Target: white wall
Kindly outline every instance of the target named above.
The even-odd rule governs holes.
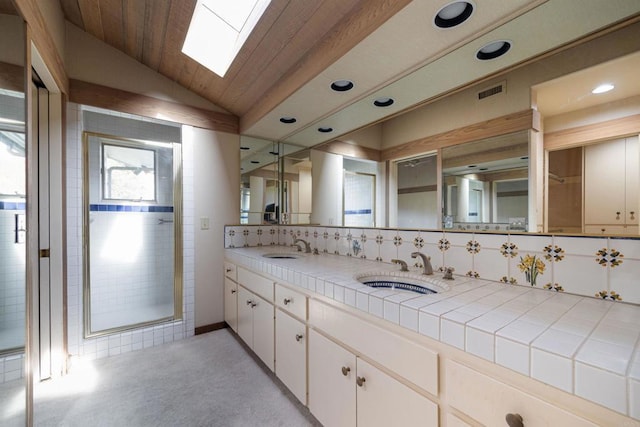
[[[67,73],[70,79],[76,79],[169,101],[220,112],[226,112],[221,108],[216,106],[208,101],[133,59],[122,52],[100,41],[67,21],[66,26],[66,49],[67,55],[65,59]]]
[[[311,223],[327,225],[342,225],[342,202],[343,180],[343,156],[316,150],[311,150],[310,155],[310,159],[312,163],[312,208]]]
[[[224,224],[238,223],[240,210],[240,136],[187,126],[183,126],[183,139],[193,142],[194,158],[194,224],[185,224],[195,227],[195,327],[221,322],[224,320],[223,301]],[[201,218],[209,218],[209,230],[201,230]]]

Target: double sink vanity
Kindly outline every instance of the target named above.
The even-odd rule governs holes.
[[[225,249],[225,320],[246,344],[323,425],[515,426],[640,426],[640,353],[638,340],[623,331],[640,330],[640,310],[638,306],[455,275],[447,281],[440,271],[428,276],[416,267],[402,273],[401,266],[347,256],[298,252],[290,246],[268,246]],[[634,348],[631,353],[615,352],[631,340]],[[615,328],[622,323],[632,329]]]

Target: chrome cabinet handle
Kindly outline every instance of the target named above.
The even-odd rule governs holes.
[[[635,219],[635,213],[636,212],[632,211],[630,213],[630,219],[633,220]]]
[[[231,289],[231,294],[234,294],[238,291],[236,289]]]
[[[303,339],[303,335],[301,334],[296,334],[295,337],[296,341],[299,342]]]
[[[360,376],[356,377],[356,383],[359,387],[363,387],[364,384],[366,380],[364,377],[358,377]]]
[[[619,220],[620,218],[620,216],[621,212],[617,211],[616,214],[616,219]]]
[[[343,375],[346,376],[349,374],[350,370],[350,368],[345,366],[344,365],[341,369]]]
[[[254,302],[251,300],[247,300],[246,303],[246,305],[250,305]]]
[[[288,305],[288,304],[293,302],[292,298],[284,298],[283,303],[285,304],[283,305]]]
[[[515,414],[508,413],[505,417],[506,422],[509,427],[524,427],[523,420],[522,416],[519,414]]]
[[[233,269],[231,268],[227,268],[226,271],[227,273],[233,271]]]
[[[253,308],[257,306],[259,304],[252,302],[251,304],[251,308]]]

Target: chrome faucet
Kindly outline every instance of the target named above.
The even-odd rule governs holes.
[[[426,275],[433,275],[433,269],[430,261],[430,257],[420,252],[413,252],[411,255],[412,258],[416,258],[419,257],[422,259],[423,267],[423,274]]]
[[[401,270],[399,270],[405,272],[409,271],[408,268],[407,264],[405,261],[397,259],[393,259],[390,261],[394,264],[398,264],[401,266]]]
[[[298,251],[300,252],[302,251],[302,247],[297,245],[299,244],[297,243],[303,243],[305,248],[304,252],[307,253],[311,253],[311,246],[307,241],[298,238],[294,240],[293,245],[298,247]]]

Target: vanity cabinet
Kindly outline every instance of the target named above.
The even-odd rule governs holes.
[[[237,303],[237,299],[238,285],[233,281],[227,277],[225,277],[224,282],[224,320],[234,332],[237,332],[237,312],[238,308]]]
[[[306,323],[307,315],[307,297],[303,294],[276,283],[275,288],[276,316],[275,321],[275,374],[304,405],[307,401],[307,327]]]
[[[405,426],[438,426],[438,408],[436,404],[371,364],[312,329],[309,334],[309,401],[308,406],[311,412],[324,426],[353,426],[357,425],[374,426],[400,425]]]
[[[584,181],[585,201],[584,206],[585,232],[596,234],[638,234],[639,192],[640,163],[639,138],[635,137],[623,138],[586,146],[584,152],[584,169],[585,177]]]
[[[448,404],[464,413],[482,425],[493,426],[513,426],[520,425],[517,421],[507,422],[507,415],[516,420],[521,416],[523,425],[527,427],[550,426],[577,427],[596,426],[596,425],[578,416],[488,376],[462,364],[452,361],[447,361],[445,378]]]
[[[275,352],[275,374],[296,397],[301,403],[306,404],[307,398],[307,381],[306,377],[307,369],[307,329],[304,323],[294,318],[280,309],[276,309]]]
[[[240,337],[267,366],[270,370],[274,371],[274,308],[273,304],[247,289],[241,285],[238,285],[238,294],[237,332]]]

